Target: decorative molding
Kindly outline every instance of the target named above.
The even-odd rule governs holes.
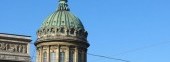
[[[27,53],[27,45],[26,44],[12,43],[4,42],[0,42],[0,50],[1,52],[5,52],[18,53]]]
[[[30,62],[30,57],[28,56],[22,56],[10,55],[0,54],[0,60],[4,60],[13,61],[19,61]]]

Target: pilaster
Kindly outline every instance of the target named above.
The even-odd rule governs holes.
[[[81,51],[81,57],[82,55],[81,59],[82,57],[82,62],[85,62],[85,52],[84,51],[85,50]]]
[[[47,46],[47,62],[50,62],[50,46]]]
[[[57,62],[60,62],[60,45],[58,45],[57,50]]]
[[[79,60],[78,56],[79,56],[78,52],[79,53],[77,46],[75,49],[75,60],[76,58],[75,62],[78,62]]]
[[[66,55],[66,62],[69,62],[70,54],[70,48],[71,47],[67,46],[66,51],[67,52]]]
[[[36,50],[36,62],[38,62],[39,57],[39,53],[37,52],[39,52],[37,47]]]
[[[84,62],[87,62],[87,52],[85,50],[84,55]]]
[[[41,45],[40,49],[40,53],[39,62],[42,62],[43,56],[42,58],[43,51],[43,47]]]
[[[59,55],[59,45],[57,45],[57,47],[55,49],[56,53],[55,51],[56,55],[56,62],[60,62],[57,60],[59,60],[58,56],[59,57],[58,53]]]
[[[27,47],[27,52],[26,52],[29,56],[30,54],[30,43],[28,43],[26,49]]]

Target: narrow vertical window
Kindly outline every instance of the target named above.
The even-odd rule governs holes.
[[[70,55],[69,59],[70,57],[70,62],[76,62],[74,61],[75,59],[75,54],[73,50],[71,50],[70,53],[69,57]]]
[[[79,62],[82,62],[82,52],[80,50],[78,55],[79,57],[78,58]]]
[[[65,62],[65,52],[60,52],[60,62]]]
[[[51,52],[50,55],[50,62],[56,62],[56,53],[55,52]]]
[[[63,26],[60,30],[61,33],[64,33],[64,29]]]
[[[43,54],[43,62],[47,62],[47,53],[45,51]]]

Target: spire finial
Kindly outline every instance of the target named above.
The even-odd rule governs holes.
[[[69,11],[70,10],[67,3],[69,1],[65,0],[59,0],[59,6],[57,11]]]
[[[62,1],[69,2],[67,0],[59,0],[60,2]]]

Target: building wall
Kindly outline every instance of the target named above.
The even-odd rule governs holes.
[[[57,60],[54,62],[62,62],[62,58],[61,58],[60,54],[61,56],[63,52],[65,52],[63,60],[64,58],[64,61],[63,62],[84,62],[88,61],[86,59],[86,55],[87,51],[86,47],[81,46],[78,44],[71,43],[65,42],[45,42],[47,43],[42,43],[38,45],[37,46],[37,59],[36,57],[37,61],[35,62],[53,62],[50,60]],[[54,57],[49,53],[53,53],[54,51],[55,55],[55,59],[51,59]],[[47,53],[47,55],[44,55],[44,53]]]
[[[31,40],[29,36],[20,35],[12,34],[0,33],[0,62],[4,62],[2,61],[7,62],[30,62],[29,48],[29,46],[30,48],[29,43]]]

